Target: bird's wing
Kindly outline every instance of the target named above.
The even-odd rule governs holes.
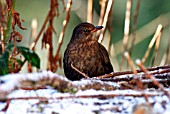
[[[101,55],[103,56],[102,65],[105,66],[106,69],[108,73],[113,72],[113,68],[110,61],[108,53],[104,46],[99,43],[99,47]]]

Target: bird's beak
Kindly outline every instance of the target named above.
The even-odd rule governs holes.
[[[91,32],[93,33],[103,28],[103,26],[95,26],[95,27]]]

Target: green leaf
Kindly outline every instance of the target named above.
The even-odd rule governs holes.
[[[0,56],[0,75],[4,75],[8,73],[9,72],[8,63],[9,53],[10,52],[6,51]]]
[[[38,55],[33,51],[28,48],[20,46],[17,46],[17,47],[22,54],[26,60],[34,66],[38,68],[40,68],[40,59]]]

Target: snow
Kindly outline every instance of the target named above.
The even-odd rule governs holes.
[[[142,97],[123,96],[123,94],[127,93],[127,92],[131,94],[139,94],[138,91],[130,90],[125,90],[105,91],[101,91],[91,90],[93,89],[83,91],[79,91],[74,95],[75,94],[65,93],[60,93],[56,91],[58,90],[48,89],[43,89],[41,90],[35,90],[37,91],[31,90],[17,90],[13,92],[8,96],[9,98],[22,97],[31,97],[35,96],[51,98],[53,98],[47,101],[49,102],[44,102],[37,100],[13,100],[11,101],[7,111],[6,114],[16,114],[20,113],[25,114],[29,113],[32,114],[42,114],[40,113],[47,114],[51,113],[68,114],[95,114],[95,112],[100,112],[100,114],[122,114],[126,113],[127,114],[131,114],[135,105],[140,104],[146,103],[146,100]],[[170,104],[169,99],[165,96],[157,96],[153,97],[149,97],[149,101],[150,103],[154,103],[153,108],[155,112],[160,113],[168,114],[169,111],[170,113]],[[119,96],[111,98],[104,99],[94,98],[74,98],[54,99],[57,97],[71,96],[92,95],[105,95],[114,94],[122,94],[122,96]],[[164,100],[168,104],[165,104],[168,110],[164,109],[161,104]],[[1,110],[5,105],[5,103],[1,103],[0,106]],[[146,92],[149,93],[149,91]]]
[[[51,113],[64,114],[132,114],[134,110],[138,110],[137,106],[138,107],[144,110],[156,113],[157,114],[170,114],[170,100],[163,92],[156,89],[146,89],[142,91],[129,89],[123,90],[109,90],[111,91],[89,89],[87,90],[80,90],[75,93],[62,93],[57,90],[53,89],[52,87],[48,87],[48,89],[29,90],[25,90],[19,89],[12,92],[6,98],[18,98],[41,97],[45,97],[47,100],[39,99],[28,99],[30,100],[24,99],[20,100],[16,99],[15,100],[11,100],[8,108],[5,114],[53,114]],[[40,73],[40,74],[36,73],[32,75],[28,74],[24,74],[24,76],[22,79],[26,79],[37,80],[43,75],[48,77],[49,76],[55,77],[58,75],[48,71],[44,71]],[[12,80],[9,76],[3,77],[3,81],[8,83],[12,85],[12,84],[17,85],[18,83],[16,80],[23,76],[19,74],[16,76],[11,76]],[[74,81],[72,85],[82,86],[94,82],[94,80],[83,80],[79,81]],[[142,94],[148,94],[153,96],[148,96],[148,101],[152,107],[152,110],[150,110],[146,100]],[[2,110],[6,106],[5,102],[0,101],[0,110]],[[106,84],[114,85],[119,88],[119,84],[110,82]],[[1,83],[0,90],[5,90],[6,86]],[[99,80],[95,80],[96,82],[105,83]],[[60,78],[63,80],[68,80],[62,77]],[[167,91],[170,91],[170,88],[166,88]],[[4,114],[5,113],[1,111],[0,114]],[[13,89],[12,87],[7,89]],[[38,77],[33,77],[36,75]]]

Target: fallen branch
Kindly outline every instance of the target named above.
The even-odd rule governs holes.
[[[69,99],[84,98],[94,98],[105,99],[112,98],[120,96],[128,96],[139,97],[143,97],[144,93],[148,96],[149,96],[149,97],[162,95],[162,93],[158,92],[153,93],[151,92],[136,91],[132,92],[132,91],[128,93],[114,93],[114,92],[113,90],[111,94],[111,92],[101,94],[97,94],[93,95],[92,94],[88,95],[70,95],[66,96],[50,97],[37,97],[39,96],[35,97],[22,97],[8,98],[0,99],[0,101],[4,101],[3,102],[10,100],[10,101],[13,100],[35,100],[35,99],[44,101],[47,100],[54,99],[52,100],[56,99],[60,100],[65,99]]]
[[[124,75],[133,74],[133,71],[125,71],[121,72],[114,72],[100,76],[96,77],[99,78],[108,78],[117,76]],[[159,66],[153,67],[146,69],[149,71],[155,71],[159,72],[159,70],[161,70],[170,68],[170,65],[166,65],[164,66]],[[137,73],[141,73],[144,71],[142,70],[137,70],[136,69]]]
[[[43,88],[44,90],[46,87],[47,86],[51,86],[51,87],[56,89],[60,92],[75,92],[79,90],[86,90],[90,89],[99,90],[103,90],[103,89],[107,91],[109,90],[124,89],[123,83],[126,83],[130,85],[129,87],[132,86],[136,85],[135,80],[134,82],[134,77],[137,77],[133,74],[129,75],[128,76],[126,72],[120,73],[122,72],[116,73],[114,73],[119,75],[119,76],[107,78],[97,78],[99,77],[85,79],[78,81],[74,81],[72,82],[63,77],[51,72],[52,71],[45,71],[37,73],[19,74],[10,74],[6,76],[2,77],[0,77],[0,81],[4,83],[0,83],[0,98],[6,98],[8,94],[10,94],[12,91],[20,89],[31,90],[35,90]],[[169,69],[170,66],[166,65],[168,66],[162,66],[151,68],[149,68],[149,70],[153,71],[149,73],[154,73],[153,75],[159,83],[162,83],[163,85],[170,84],[168,83],[170,75]],[[143,84],[147,84],[148,82],[148,85],[152,83],[150,80],[151,79],[147,79],[144,72],[141,72],[138,76]],[[161,72],[163,73],[156,73],[157,71]],[[123,74],[121,77],[120,74]],[[129,89],[128,87],[125,88]],[[156,71],[153,70],[156,69]],[[107,83],[110,82],[112,83]]]
[[[170,98],[170,93],[167,91],[165,89],[162,84],[160,84],[150,73],[149,75],[149,70],[148,72],[146,68],[145,68],[140,60],[137,60],[136,63],[140,68],[141,69],[145,72],[147,77],[148,77],[152,80],[153,84],[157,86],[163,91],[165,95],[167,95],[168,98]]]

